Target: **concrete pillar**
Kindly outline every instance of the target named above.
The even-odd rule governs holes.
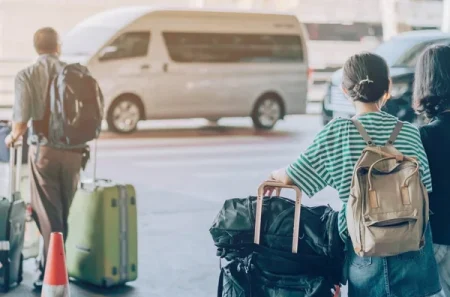
[[[442,30],[445,32],[450,33],[450,0],[443,0],[443,17]]]
[[[385,41],[398,34],[398,23],[397,4],[397,0],[381,0],[380,3],[381,15],[383,31],[383,38]]]

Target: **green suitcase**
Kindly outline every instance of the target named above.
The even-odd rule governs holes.
[[[109,287],[126,283],[137,279],[137,214],[135,188],[130,185],[121,185],[105,180],[97,180],[93,182],[83,183],[74,198],[70,211],[68,222],[69,231],[66,243],[66,258],[69,276],[84,282],[103,287]]]

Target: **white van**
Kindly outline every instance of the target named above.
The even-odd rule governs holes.
[[[63,38],[62,59],[68,62],[81,62],[87,66],[99,82],[106,100],[106,117],[110,130],[126,134],[135,130],[139,120],[159,119],[204,118],[215,121],[223,117],[251,116],[257,129],[270,129],[287,114],[303,114],[306,110],[308,60],[303,27],[294,15],[243,12],[161,9],[155,10],[148,7],[127,7],[101,13],[93,16],[79,24]]]

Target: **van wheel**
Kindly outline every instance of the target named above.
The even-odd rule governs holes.
[[[108,127],[110,131],[123,134],[127,134],[136,131],[138,122],[142,117],[142,105],[138,98],[125,96],[118,99],[112,104],[108,111],[107,119]]]
[[[282,118],[283,114],[283,108],[281,100],[278,96],[271,94],[262,97],[258,100],[256,104],[252,113],[252,119],[255,129],[269,130],[273,128],[278,121]]]

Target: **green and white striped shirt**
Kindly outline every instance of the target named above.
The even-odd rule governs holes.
[[[349,197],[353,171],[356,164],[361,155],[362,151],[366,146],[365,142],[352,122],[345,119],[337,119],[331,122],[320,131],[306,151],[300,155],[297,161],[290,165],[287,170],[287,174],[298,187],[307,195],[311,197],[329,185],[338,191],[340,199],[344,202],[344,206],[339,215],[339,230],[343,240],[347,240],[347,227],[345,215],[346,203]],[[409,123],[405,123],[393,145],[404,155],[417,157],[419,161],[422,180],[428,191],[432,191],[431,177],[427,158],[423,147],[418,129]],[[378,147],[386,144],[397,122],[397,118],[384,112],[375,112],[362,115],[357,118]]]

